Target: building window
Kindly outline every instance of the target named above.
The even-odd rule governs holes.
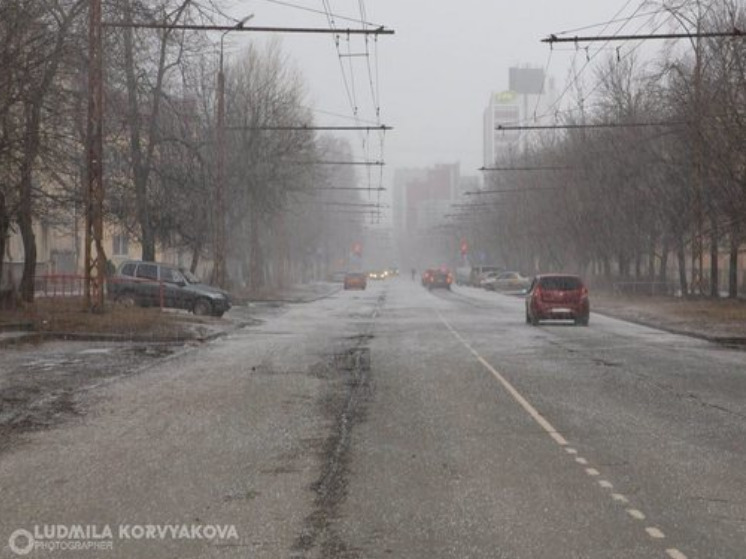
[[[125,235],[114,235],[112,242],[113,247],[112,254],[116,256],[127,256],[129,251],[128,250],[128,237]]]

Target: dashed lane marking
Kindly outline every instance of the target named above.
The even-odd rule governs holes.
[[[538,412],[518,391],[510,382],[475,350],[451,325],[444,317],[440,311],[436,311],[438,317],[455,338],[463,344],[472,354],[500,383],[513,398],[547,433],[558,445],[562,446],[568,455],[577,455],[578,451],[574,448],[569,447],[566,439],[553,427],[551,423]],[[656,539],[664,539],[665,535],[661,530],[655,527],[648,527],[644,529],[650,537]],[[672,559],[688,559],[685,555],[675,548],[666,549],[667,555]],[[629,508],[625,511],[633,518],[643,521],[646,517],[642,512],[636,509]],[[629,499],[620,493],[611,493],[612,500],[628,505]],[[595,477],[601,475],[597,469],[589,467],[584,469],[588,475]],[[598,480],[599,486],[608,489],[612,489],[614,484],[605,480]],[[584,458],[576,456],[575,461],[582,465],[588,465],[588,461]]]
[[[661,539],[665,538],[665,536],[662,531],[655,527],[649,527],[645,529],[647,530],[646,531],[651,538],[657,539]]]
[[[626,512],[633,518],[637,520],[645,520],[645,515],[640,511],[639,510],[630,508],[631,509],[626,509]]]

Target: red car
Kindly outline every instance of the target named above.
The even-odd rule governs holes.
[[[536,326],[542,320],[574,320],[576,325],[588,326],[590,307],[588,290],[579,276],[560,274],[537,275],[533,281],[526,297],[526,322]]]
[[[453,282],[453,276],[449,270],[442,268],[440,269],[431,269],[426,272],[426,276],[423,280],[423,284],[430,290],[437,288],[444,288],[450,290]]]
[[[355,273],[349,272],[345,275],[344,282],[344,289],[347,290],[354,289],[358,289],[365,290],[367,286],[367,279],[366,274],[362,273]]]

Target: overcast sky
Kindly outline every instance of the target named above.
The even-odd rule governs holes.
[[[555,50],[550,59],[550,47],[539,40],[549,34],[607,21],[624,7],[623,15],[630,15],[642,2],[638,0],[448,0],[368,0],[363,2],[368,20],[394,30],[396,35],[378,37],[378,84],[382,122],[396,129],[387,135],[384,155],[388,183],[395,167],[461,162],[462,174],[476,174],[482,162],[482,114],[491,92],[505,90],[508,85],[508,68],[517,65],[548,67],[548,73],[556,78],[559,90],[564,87],[573,54],[566,50]],[[284,49],[296,62],[308,85],[310,103],[316,110],[352,115],[333,38],[328,35],[285,36],[282,40]],[[269,0],[236,0],[230,13],[238,17],[256,14],[250,25],[277,26],[328,27],[326,16],[279,5]],[[366,58],[351,58],[355,68],[355,89],[361,117],[374,118]],[[360,18],[360,2],[356,0],[327,0],[335,14]],[[286,0],[291,3],[323,11],[324,0]],[[352,124],[318,111],[316,118],[317,124]],[[353,38],[349,48],[352,53],[365,52],[365,40]],[[233,52],[237,52],[247,34],[236,34],[230,39]],[[360,27],[357,23],[337,19],[338,27]],[[362,138],[349,134],[360,155]],[[341,41],[342,52],[348,52],[347,39]],[[371,38],[370,49],[374,53],[374,43]],[[376,63],[372,63],[374,79]]]

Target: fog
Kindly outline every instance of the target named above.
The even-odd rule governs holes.
[[[526,65],[547,68],[551,50],[539,40],[553,33],[607,21],[623,7],[623,2],[580,0],[533,0],[529,2],[446,1],[406,2],[399,0],[379,0],[366,4],[368,20],[394,30],[396,35],[378,37],[381,122],[396,128],[387,137],[384,155],[389,179],[394,167],[416,167],[460,161],[464,170],[472,172],[482,165],[482,114],[491,92],[508,89],[508,68]],[[336,49],[330,35],[284,35],[282,39],[285,49],[305,75],[313,108],[348,116],[352,114],[346,93]],[[329,26],[325,16],[262,1],[234,2],[230,12],[238,18],[254,12],[253,26]],[[354,63],[361,118],[375,119],[364,61],[358,58]],[[574,53],[554,49],[547,73],[564,84]],[[361,17],[357,2],[333,0],[328,3],[335,13],[353,18]],[[233,34],[229,42],[237,47],[247,40],[247,34]],[[323,2],[300,0],[296,4],[321,9]],[[352,38],[353,51],[364,51],[364,40]],[[318,122],[334,121],[334,117],[317,112]],[[360,27],[354,23],[339,19],[338,27]],[[347,51],[346,39],[341,40],[342,53]],[[624,13],[632,13],[634,5]]]

